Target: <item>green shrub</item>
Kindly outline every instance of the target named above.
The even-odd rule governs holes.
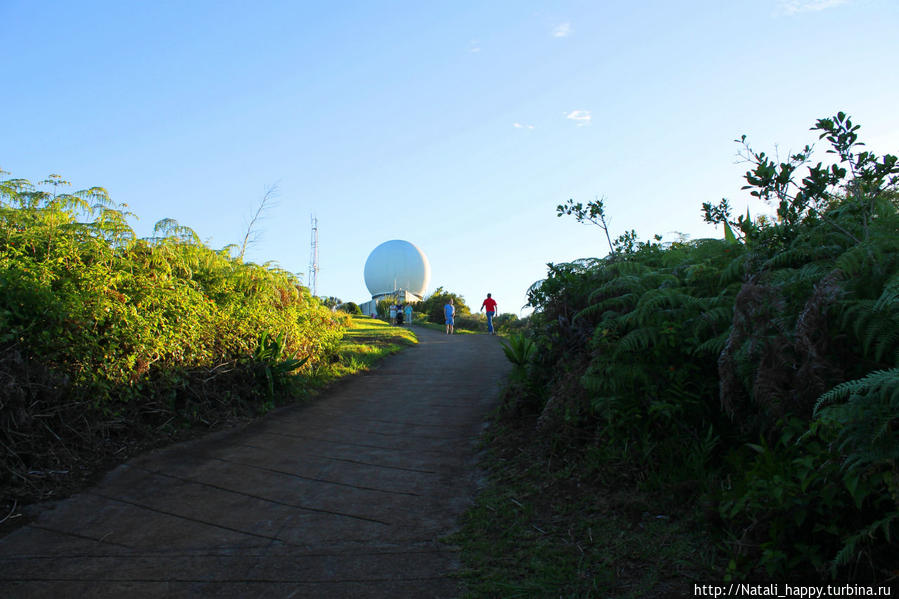
[[[231,255],[231,247],[216,251],[202,244],[194,232],[168,219],[156,223],[153,237],[138,240],[126,220],[131,215],[112,203],[102,187],[68,194],[58,192],[66,183],[54,175],[44,182],[52,191],[44,191],[22,179],[0,180],[0,376],[4,381],[0,404],[3,441],[7,449],[1,483],[9,483],[11,474],[39,470],[57,455],[70,455],[68,444],[92,446],[100,453],[111,430],[124,437],[206,423],[224,414],[262,411],[288,396],[294,386],[286,384],[293,373],[308,374],[331,359],[342,336],[346,315],[335,315],[310,296],[294,275],[274,266],[246,263]],[[52,414],[47,426],[34,428],[32,415]],[[43,392],[33,373],[40,372],[53,392]]]
[[[494,325],[497,332],[508,334],[521,331],[527,328],[529,321],[529,317],[519,318],[514,314],[510,313],[501,313],[494,318]]]
[[[450,298],[453,300],[457,320],[458,317],[471,314],[471,311],[465,302],[463,297],[457,294],[446,291],[442,287],[438,287],[436,290],[417,305],[419,311],[426,313],[430,322],[441,324],[445,323],[444,308]]]
[[[633,232],[611,245],[612,255],[549,266],[547,278],[534,284],[527,294],[535,310],[528,328],[538,349],[529,363],[524,400],[541,411],[537,423],[545,433],[585,443],[587,449],[626,463],[635,480],[660,490],[689,488],[719,503],[724,532],[730,535],[734,576],[756,575],[885,578],[896,558],[897,494],[899,439],[894,428],[899,392],[899,234],[899,169],[896,158],[855,151],[857,127],[842,113],[815,125],[840,161],[835,167],[807,166],[807,175],[799,180],[798,171],[812,158],[811,146],[780,164],[743,144],[752,167],[745,177],[752,195],[776,204],[779,220],[731,218],[728,202],[702,206],[707,221],[725,225],[725,239],[638,244]],[[572,201],[557,210],[606,230],[601,204],[583,206]]]
[[[486,331],[486,319],[482,316],[470,314],[457,314],[454,320],[454,328],[472,331]]]
[[[892,459],[867,453],[862,462],[847,460],[840,448],[848,448],[841,425],[825,419],[808,424],[804,419],[792,418],[780,426],[780,436],[772,444],[763,438],[758,444],[750,443],[731,452],[728,459],[734,483],[723,491],[720,510],[731,534],[734,553],[731,569],[737,575],[762,569],[768,577],[783,579],[795,573],[812,572],[822,579],[844,576],[866,579],[876,578],[899,558],[899,550],[891,543],[899,518],[899,506],[896,501],[898,476]],[[895,442],[891,452],[896,453]]]
[[[361,315],[362,311],[360,307],[356,303],[352,302],[347,302],[340,305],[339,308],[342,311],[352,315]]]
[[[507,341],[502,342],[503,351],[508,360],[513,363],[516,367],[523,369],[529,364],[536,351],[536,345],[533,340],[521,334],[510,337]]]

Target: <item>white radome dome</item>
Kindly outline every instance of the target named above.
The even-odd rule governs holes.
[[[398,290],[404,290],[423,298],[430,280],[430,265],[426,256],[417,246],[405,240],[390,240],[379,245],[369,255],[364,268],[364,278],[367,288],[373,297],[392,293]]]

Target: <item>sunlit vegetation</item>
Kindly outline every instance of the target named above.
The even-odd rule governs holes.
[[[371,369],[380,359],[417,343],[417,339],[412,331],[407,328],[393,326],[381,320],[355,314],[351,319],[351,323],[340,344],[337,359],[332,362],[322,375],[331,379]]]
[[[455,311],[457,317],[463,316],[471,314],[471,309],[467,304],[463,296],[446,290],[441,286],[434,290],[431,294],[416,306],[417,310],[427,315],[429,321],[435,323],[444,324],[444,307],[452,298]]]
[[[642,243],[631,233],[609,242],[610,255],[549,266],[548,276],[528,291],[535,312],[525,335],[506,347],[515,366],[492,440],[494,483],[472,511],[463,537],[473,596],[525,596],[531,588],[552,589],[552,596],[646,596],[670,591],[672,579],[889,580],[899,562],[899,420],[899,169],[896,157],[862,152],[852,120],[843,113],[817,121],[813,129],[832,149],[835,164],[813,163],[811,146],[779,163],[740,140],[747,160],[746,189],[776,209],[776,218],[733,217],[728,202],[703,205],[704,218],[723,227],[725,238],[663,243],[658,238]],[[602,206],[568,203],[558,211],[604,227]],[[517,548],[514,562],[484,549],[493,542]],[[692,545],[670,540],[670,530],[702,532]],[[652,574],[656,559],[666,560],[667,572]],[[644,539],[644,546],[621,545],[621,538]]]
[[[23,179],[0,180],[0,441],[4,449],[0,478],[6,503],[47,499],[69,480],[74,485],[94,474],[100,466],[139,449],[261,413],[304,394],[327,367],[339,360],[339,344],[350,317],[324,308],[293,275],[272,264],[260,265],[242,261],[231,246],[218,251],[205,246],[192,230],[167,219],[156,224],[152,238],[138,238],[129,224],[125,205],[115,205],[101,187],[65,194],[65,182],[54,174],[37,186]]]

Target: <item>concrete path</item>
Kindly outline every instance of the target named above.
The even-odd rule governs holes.
[[[458,565],[457,551],[439,540],[452,531],[474,493],[474,445],[508,368],[497,337],[443,334],[416,328],[421,344],[386,360],[378,369],[340,384],[307,406],[281,409],[242,430],[215,434],[135,459],[111,472],[98,486],[51,506],[32,522],[0,540],[0,598],[181,597],[299,598],[386,597],[457,597],[457,581],[450,575]]]

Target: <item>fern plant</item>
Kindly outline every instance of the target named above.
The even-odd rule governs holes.
[[[532,285],[527,297],[535,310],[531,329],[540,348],[527,374],[535,389],[545,390],[543,424],[549,407],[565,417],[559,435],[575,430],[579,439],[623,460],[650,480],[669,470],[672,477],[707,476],[700,486],[721,502],[725,530],[733,534],[739,570],[745,574],[803,572],[820,576],[855,575],[849,567],[871,556],[869,576],[885,576],[877,552],[896,557],[889,540],[896,531],[896,370],[899,366],[899,161],[891,155],[879,157],[860,150],[856,125],[842,112],[813,126],[838,159],[837,165],[813,165],[811,145],[779,163],[740,140],[751,169],[744,176],[751,195],[774,204],[778,219],[731,217],[729,203],[703,206],[708,221],[725,225],[725,239],[639,244],[631,231],[610,256],[549,265],[547,278]],[[571,201],[556,211],[602,226],[601,204],[582,206]],[[712,493],[717,474],[735,483],[728,491]],[[572,379],[580,382],[580,392],[570,392]]]
[[[519,368],[525,368],[531,360],[536,351],[536,345],[533,340],[522,334],[517,334],[512,336],[506,341],[502,340],[502,348],[505,355],[509,361]]]
[[[899,429],[894,421],[899,412],[899,368],[873,372],[860,379],[842,383],[821,396],[815,409],[815,413],[820,422],[834,429],[836,448],[845,455],[847,469],[864,468],[870,466],[889,466],[899,459]]]
[[[128,223],[131,215],[100,187],[64,194],[65,180],[54,175],[36,186],[23,179],[0,178],[0,362],[18,369],[8,375],[10,389],[28,390],[13,395],[16,401],[0,402],[0,419],[19,427],[0,431],[9,459],[0,465],[18,464],[18,470],[0,469],[0,487],[5,489],[11,472],[27,481],[30,468],[22,456],[70,455],[62,436],[51,429],[71,431],[79,444],[93,445],[102,455],[111,425],[125,435],[161,427],[176,427],[206,422],[201,413],[212,405],[257,409],[295,371],[303,372],[328,359],[339,341],[344,326],[302,287],[297,277],[274,266],[246,263],[232,256],[229,249],[214,250],[201,243],[195,232],[169,219],[160,221],[150,239],[137,239]],[[45,385],[19,380],[31,371],[47,373]],[[258,350],[267,370],[256,378],[252,355]],[[53,422],[23,415],[52,414]],[[266,331],[281,331],[275,339],[262,335]]]
[[[899,367],[873,372],[859,379],[840,384],[821,396],[816,407],[816,422],[813,429],[830,440],[843,465],[843,479],[857,509],[864,511],[865,517],[852,529],[839,553],[832,560],[833,573],[857,560],[860,555],[883,551],[883,543],[890,544],[899,527],[899,428],[896,423],[896,416],[899,412]]]

